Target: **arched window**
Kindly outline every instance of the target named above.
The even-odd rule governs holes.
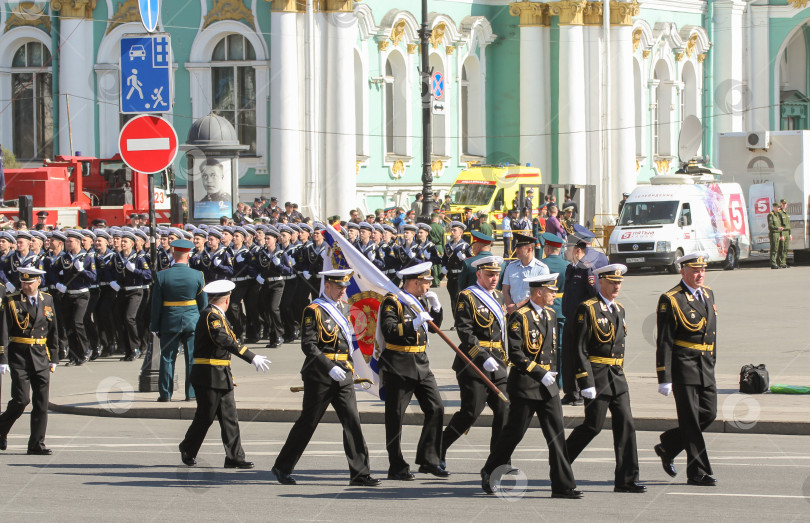
[[[406,109],[407,99],[407,90],[404,58],[400,53],[391,53],[386,61],[384,83],[385,81],[385,155],[407,156],[407,113]]]
[[[214,113],[229,120],[236,129],[240,143],[249,146],[248,154],[256,154],[256,95],[255,70],[253,66],[239,63],[256,60],[255,51],[247,38],[240,34],[229,34],[221,39],[215,47],[211,57],[212,109]]]
[[[29,42],[20,46],[14,56],[12,63],[12,108],[13,134],[13,151],[18,159],[25,160],[48,158],[53,158],[53,105],[50,66],[51,55],[46,46],[39,42]]]
[[[462,65],[460,97],[461,115],[461,154],[468,156],[485,156],[485,148],[483,128],[483,114],[484,110],[482,96],[482,87],[480,65],[475,57],[469,56]]]

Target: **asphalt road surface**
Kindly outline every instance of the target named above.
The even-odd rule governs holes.
[[[449,450],[447,467],[453,474],[447,481],[420,474],[413,483],[386,481],[377,488],[348,487],[348,472],[342,448],[340,425],[322,423],[293,475],[300,481],[295,487],[278,485],[269,470],[292,424],[283,423],[241,423],[242,435],[247,458],[256,462],[255,470],[241,471],[222,469],[224,455],[216,425],[212,428],[198,458],[198,467],[183,467],[176,447],[189,424],[184,421],[97,418],[52,414],[46,443],[55,451],[51,457],[25,456],[26,435],[17,429],[10,434],[9,449],[0,455],[3,485],[0,501],[0,521],[99,521],[403,521],[503,521],[509,519],[555,521],[745,520],[806,521],[810,505],[810,456],[806,437],[744,434],[707,434],[709,452],[719,484],[713,488],[686,486],[683,455],[675,462],[681,472],[674,480],[665,475],[652,449],[658,434],[638,432],[641,479],[650,487],[647,494],[620,494],[612,492],[613,455],[611,434],[603,432],[573,465],[578,485],[586,493],[583,500],[550,499],[546,448],[539,429],[532,428],[514,455],[513,464],[521,469],[525,487],[518,486],[502,497],[482,494],[479,473],[488,452],[489,429],[476,427]],[[384,479],[387,466],[382,425],[364,426],[374,475]],[[407,459],[413,460],[419,428],[406,426],[402,445]],[[28,414],[19,420],[19,429],[28,425]]]

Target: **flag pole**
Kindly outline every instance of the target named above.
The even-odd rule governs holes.
[[[509,401],[504,393],[490,380],[486,376],[472,361],[469,357],[448,338],[438,327],[434,322],[430,321],[427,322],[444,341],[465,361],[468,366],[472,368],[490,389],[497,394],[501,400],[508,403]]]

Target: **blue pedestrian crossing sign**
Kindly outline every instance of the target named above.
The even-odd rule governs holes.
[[[171,42],[168,34],[142,34],[140,35],[125,35],[121,40],[121,57],[120,61],[121,81],[121,93],[120,104],[121,112],[125,114],[142,113],[168,113],[172,105],[171,64]]]

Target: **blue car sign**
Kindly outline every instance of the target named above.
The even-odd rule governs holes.
[[[159,9],[159,0],[138,0],[141,18],[143,24],[148,33],[155,32],[158,23]]]

